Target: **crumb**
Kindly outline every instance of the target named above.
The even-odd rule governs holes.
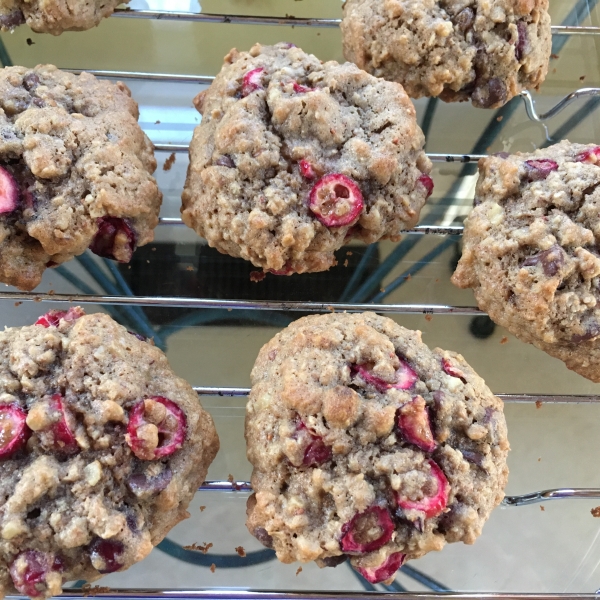
[[[584,81],[586,77],[585,75],[581,76],[579,78],[580,81]]]
[[[240,557],[246,557],[246,553],[245,549],[241,546],[239,546],[235,548],[235,550]]]
[[[41,302],[41,298],[37,297],[35,297],[34,300],[34,302],[39,302],[37,303]]]
[[[497,122],[501,122],[503,119],[503,115],[501,115],[497,117],[496,120]]]
[[[555,67],[552,71],[553,74],[556,74],[557,70]]]
[[[552,54],[551,54],[550,58],[554,59],[558,59],[559,57],[559,55],[554,53]]]
[[[545,507],[542,505],[540,505],[540,509],[543,513],[545,511]]]
[[[241,489],[239,485],[236,483],[234,478],[233,475],[229,474],[228,479],[228,480],[232,485],[233,490],[238,491]]]
[[[298,567],[297,571],[296,572],[296,576],[298,576],[302,571],[303,570],[302,567]]]
[[[27,45],[30,46],[34,45],[35,43],[31,38],[27,38],[26,41]]]
[[[439,281],[439,277],[438,279],[435,279],[435,283],[439,283],[440,279]]]
[[[186,271],[194,271],[194,267],[190,266],[188,266],[187,268],[186,266]]]
[[[101,586],[96,586],[92,587],[91,584],[87,583],[82,586],[83,597],[94,596],[101,594],[109,593],[111,591],[111,587]]]
[[[347,251],[346,254],[346,256],[352,256],[353,254],[353,252],[351,251]]]
[[[146,260],[147,264],[150,264],[150,260]]]
[[[215,563],[212,563],[210,567],[210,571],[213,573],[215,572],[216,568],[216,567]]]
[[[383,293],[385,293],[385,288],[380,288],[380,292]]]
[[[14,305],[16,307],[18,307],[24,303],[20,301],[19,302],[15,302]]]
[[[349,262],[348,259],[346,259],[343,264],[344,267],[348,267]]]
[[[48,295],[53,296],[51,295],[55,295],[56,292],[52,289],[48,291]]]
[[[593,517],[597,518],[600,517],[600,506],[594,508],[590,511]]]
[[[335,313],[335,308],[332,306],[330,305],[325,308],[331,312],[331,313]]]
[[[150,249],[154,252],[156,251],[156,247],[152,247],[154,248]]]
[[[535,402],[536,409],[540,409],[541,408],[543,403],[541,403],[543,402],[539,400]]]
[[[202,512],[206,509],[206,506],[202,505],[204,506],[200,506],[199,508],[201,513]]]
[[[502,345],[507,344],[509,340],[508,337],[504,336],[506,337],[502,337],[501,341],[500,339],[500,344]]]
[[[228,310],[227,308],[228,312],[232,312],[232,308],[228,308]]]
[[[538,458],[538,462],[541,462],[541,458],[542,457]]]
[[[164,171],[169,171],[172,167],[175,162],[176,158],[176,154],[173,152],[165,161],[163,168]]]
[[[410,274],[406,276],[405,279],[407,281],[411,280],[412,278],[412,277]]]
[[[431,322],[433,318],[433,315],[429,314],[425,314],[425,317],[426,321]]]
[[[154,123],[157,124],[161,124],[161,122],[162,121],[158,120]]]
[[[267,274],[263,271],[254,271],[250,272],[250,281],[253,282],[257,283],[265,279],[266,275]]]
[[[207,554],[209,550],[214,545],[211,543],[205,543],[202,545],[198,545],[200,544],[193,543],[193,544],[185,546],[183,546],[184,549],[194,551],[200,551],[204,553],[205,554]]]

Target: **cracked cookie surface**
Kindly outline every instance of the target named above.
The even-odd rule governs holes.
[[[163,353],[150,342],[140,339],[104,314],[85,315],[81,309],[75,307],[66,312],[51,311],[30,326],[0,331],[0,574],[0,595],[20,593],[37,599],[59,594],[63,582],[81,579],[92,582],[103,574],[125,569],[144,558],[175,524],[189,516],[186,509],[220,445],[211,417],[202,409],[197,396],[188,383],[173,374]]]
[[[344,56],[373,75],[401,83],[411,97],[433,96],[449,102],[470,100],[479,108],[493,108],[501,106],[524,89],[537,89],[546,77],[551,49],[551,35],[548,0],[402,0],[346,0],[342,25]]]
[[[473,288],[478,305],[497,323],[505,327],[519,339],[532,344],[566,363],[568,368],[596,382],[600,382],[600,256],[598,249],[600,238],[600,146],[575,144],[564,141],[556,145],[527,154],[501,155],[480,159],[474,209],[465,221],[463,254],[451,281],[461,288]]]
[[[111,15],[116,7],[121,4],[126,4],[130,0],[78,0],[74,2],[70,0],[0,0],[0,28],[4,31],[11,31],[17,26],[25,23],[35,32],[59,35],[64,31],[82,31],[97,26],[102,19]]]
[[[271,46],[256,45],[248,52],[231,51],[220,74],[207,91],[201,93],[194,102],[204,117],[195,131],[190,148],[190,163],[183,196],[182,216],[185,223],[221,252],[249,260],[256,266],[281,274],[323,271],[335,264],[334,252],[350,238],[370,243],[387,238],[397,240],[401,231],[416,225],[422,207],[433,188],[430,162],[423,151],[424,137],[416,121],[414,107],[400,85],[376,79],[351,64],[324,63],[290,44]]]
[[[125,84],[97,80],[93,75],[84,73],[79,76],[63,72],[52,66],[39,66],[34,68],[10,67],[0,70],[0,281],[29,291],[39,284],[45,268],[62,263],[82,253],[89,247],[98,255],[128,263],[135,248],[153,240],[162,198],[152,174],[156,167],[152,144],[137,123],[138,108]]]
[[[300,318],[262,347],[252,372],[252,389],[247,407],[246,434],[249,461],[253,464],[252,486],[254,491],[248,502],[247,529],[264,544],[274,548],[281,562],[316,561],[321,566],[335,566],[347,560],[372,583],[390,579],[403,562],[442,548],[448,542],[474,543],[493,508],[502,500],[508,473],[506,462],[509,447],[502,401],[495,397],[459,354],[426,347],[419,332],[408,330],[375,313],[322,315]]]

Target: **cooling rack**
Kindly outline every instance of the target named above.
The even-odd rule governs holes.
[[[473,336],[482,340],[498,334],[485,315],[473,305],[471,296],[458,291],[442,302],[437,294],[412,283],[421,278],[438,282],[437,276],[450,277],[445,260],[453,261],[459,252],[463,218],[468,212],[472,198],[476,160],[509,141],[512,149],[529,149],[531,142],[542,147],[572,134],[586,142],[597,136],[595,111],[600,104],[600,87],[584,87],[572,73],[565,82],[558,81],[550,94],[535,98],[528,91],[497,111],[477,111],[468,107],[441,106],[436,99],[416,102],[421,124],[428,139],[427,152],[435,166],[436,191],[419,224],[398,244],[385,243],[344,248],[339,261],[350,255],[352,263],[342,276],[302,276],[320,299],[306,299],[293,282],[270,279],[264,292],[240,284],[248,275],[248,265],[217,255],[191,238],[169,201],[179,196],[189,139],[171,130],[170,138],[160,137],[143,109],[141,123],[154,141],[159,157],[175,153],[179,172],[173,175],[159,170],[158,178],[167,200],[157,233],[156,255],[148,248],[138,249],[132,271],[152,280],[145,287],[123,267],[87,254],[55,270],[45,281],[40,292],[0,291],[1,314],[18,314],[15,304],[35,302],[38,313],[57,303],[74,303],[108,311],[113,317],[137,332],[154,337],[156,344],[165,349],[189,327],[255,328],[268,336],[300,315],[319,312],[375,310],[431,330],[437,326],[429,324],[432,317],[464,322]],[[359,598],[367,595],[374,598],[417,597],[425,600],[451,596],[461,599],[596,598],[595,586],[580,575],[587,570],[594,574],[600,557],[599,532],[570,576],[572,584],[585,579],[587,593],[459,593],[460,587],[441,583],[439,563],[422,559],[405,566],[392,586],[373,586],[349,570],[343,591],[295,591],[291,589],[270,592],[236,589],[226,580],[224,590],[214,586],[204,574],[193,587],[176,585],[156,589],[143,586],[121,587],[115,575],[104,579],[99,589],[81,589],[82,581],[63,595],[74,598],[91,593],[105,598],[223,598],[273,600]],[[300,29],[336,33],[339,18],[244,15],[126,8],[117,10],[110,22],[184,23],[192,26],[281,28],[286,37]],[[590,40],[596,58],[586,65],[598,84],[598,46],[600,37],[595,0],[564,1],[561,24],[553,25],[553,56],[557,56],[575,40]],[[578,384],[559,388],[559,393],[498,393],[511,409],[570,411],[597,413],[600,397],[593,386],[571,378]],[[126,80],[140,104],[149,86],[182,86],[177,93],[190,98],[213,80],[213,73],[190,74],[132,69],[86,69],[99,77]],[[556,511],[551,500],[580,499],[582,504],[600,498],[600,481],[592,480],[599,487],[545,487],[532,482],[526,493],[507,495],[504,507],[524,507],[499,513],[521,519],[522,527],[531,517],[531,506],[545,508],[561,521],[565,513]],[[246,571],[248,566],[275,565],[271,550],[250,550],[246,556],[193,552],[168,538],[158,548],[171,558],[200,567]],[[200,488],[194,503],[220,504],[244,502],[250,488],[247,479],[226,479],[222,468]],[[247,387],[197,385],[194,389],[213,409],[238,411],[238,428]],[[159,254],[175,246],[186,272],[150,274],[142,268],[145,261],[160,265]],[[443,115],[458,116],[459,121],[479,120],[455,145],[444,140]],[[5,65],[10,65],[14,41],[3,37],[0,58]],[[176,284],[191,269],[205,275],[187,287]],[[252,10],[251,3],[231,0],[226,7]],[[335,291],[324,299],[320,286],[331,281]],[[461,556],[453,546],[446,548],[439,558]],[[262,585],[260,576],[251,576],[252,588],[279,587]],[[77,74],[87,65],[62,65]],[[483,539],[478,542],[482,554],[491,548]],[[223,286],[223,278],[235,279],[233,287]],[[313,574],[313,589],[318,588],[319,573]],[[220,404],[240,398],[241,405]],[[171,285],[161,285],[160,276],[166,277]],[[541,359],[535,351],[526,355]],[[443,345],[454,350],[451,340]],[[76,36],[94,36],[95,31]],[[556,503],[560,508],[574,503]],[[187,135],[195,123],[189,121]],[[495,391],[511,390],[494,386]]]

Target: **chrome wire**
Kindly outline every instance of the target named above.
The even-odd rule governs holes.
[[[577,404],[582,403],[600,403],[600,396],[592,395],[554,395],[532,394],[494,394],[507,403]],[[197,386],[193,388],[196,393],[201,396],[242,397],[249,395],[251,388],[218,387],[204,386]]]
[[[239,310],[256,310],[261,311],[274,310],[298,312],[359,312],[370,311],[391,314],[449,314],[461,316],[469,316],[485,314],[476,307],[464,307],[445,305],[407,304],[332,303],[316,302],[223,300],[198,298],[147,296],[116,296],[100,295],[28,293],[20,292],[0,292],[0,300],[44,302],[63,302],[79,304],[96,304],[191,308]]]
[[[337,28],[340,24],[342,19],[300,18],[291,16],[279,17],[268,17],[248,15],[238,15],[184,12],[178,11],[157,11],[127,8],[117,8],[112,17],[181,21],[186,22],[220,23],[253,25],[270,25],[304,27]],[[551,26],[552,35],[600,35],[600,27],[590,26]]]
[[[526,90],[520,93],[524,101],[527,115],[530,120],[537,122],[542,122],[555,116],[559,113],[575,100],[584,97],[600,96],[600,88],[582,88],[567,95],[548,111],[540,115],[536,111],[535,106],[535,102],[530,92]]]
[[[102,78],[128,79],[170,82],[176,82],[202,84],[210,85],[214,79],[214,76],[205,76],[158,73],[127,71],[101,70],[86,69],[62,69],[63,71],[78,75],[84,72],[90,73],[97,77]]]

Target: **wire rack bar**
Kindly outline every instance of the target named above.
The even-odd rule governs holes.
[[[468,316],[486,314],[475,307],[464,307],[445,305],[407,304],[328,303],[318,302],[255,301],[210,299],[175,297],[84,295],[10,292],[0,292],[0,300],[46,302],[62,302],[84,304],[124,305],[208,309],[247,310],[256,310],[260,311],[275,310],[298,312],[357,312],[372,311],[380,313],[405,314],[449,314],[461,316]]]
[[[530,394],[497,394],[495,395],[507,403],[575,404],[584,403],[600,403],[600,396],[592,395],[552,395]],[[250,388],[219,387],[203,386],[197,386],[193,388],[196,393],[201,396],[241,397],[249,396]]]
[[[117,8],[112,17],[160,20],[172,20],[186,22],[221,23],[251,25],[270,25],[304,27],[338,28],[342,19],[300,18],[291,16],[279,17],[244,15],[237,15],[206,13],[196,13],[176,11],[157,11],[127,8],[121,9]],[[551,26],[552,34],[557,35],[600,35],[600,27],[588,26]]]
[[[90,73],[100,78],[130,79],[169,82],[193,83],[210,85],[215,78],[212,76],[205,76],[174,74],[126,71],[103,70],[85,69],[62,69],[63,71],[78,75],[84,72]]]

